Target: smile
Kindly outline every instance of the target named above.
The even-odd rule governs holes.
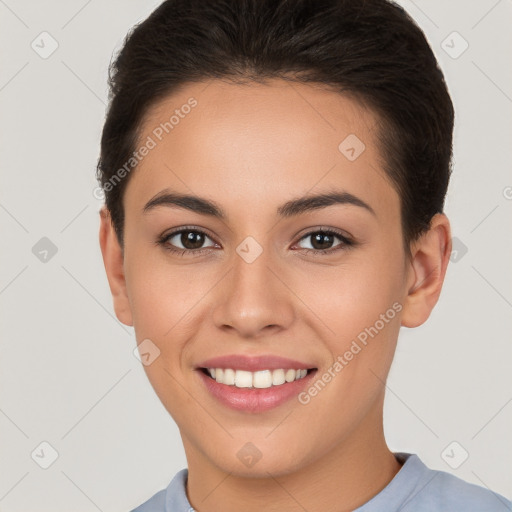
[[[257,388],[261,389],[268,388],[275,386],[280,386],[303,378],[307,375],[309,370],[305,369],[266,369],[253,372],[244,370],[227,368],[202,368],[203,372],[207,374],[218,383],[239,388]]]

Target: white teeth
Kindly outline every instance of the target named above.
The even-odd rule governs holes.
[[[234,385],[235,383],[235,371],[231,369],[226,369],[225,368],[224,373],[223,383],[229,385]]]
[[[240,370],[236,370],[235,377],[235,381],[234,385],[237,387],[243,388],[252,387],[253,381],[253,377],[251,372],[247,371]]]
[[[285,380],[285,373],[283,369],[277,369],[272,372],[272,385],[279,385],[284,384]]]
[[[272,372],[269,370],[264,370],[255,372],[254,371],[253,378],[253,387],[258,388],[268,388],[272,386]]]
[[[297,370],[289,369],[262,370],[254,372],[240,370],[217,368],[208,368],[207,370],[210,376],[219,383],[240,388],[267,388],[284,384],[286,382],[291,382],[303,378],[307,375],[307,369],[301,369]]]
[[[296,377],[296,371],[291,369],[288,369],[285,374],[285,378],[286,382],[292,382]],[[300,370],[299,371],[300,373]]]

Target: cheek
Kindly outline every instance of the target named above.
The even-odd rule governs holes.
[[[392,244],[353,255],[352,259],[334,270],[325,268],[312,279],[304,289],[310,303],[330,330],[324,339],[331,356],[332,365],[327,370],[326,379],[333,383],[327,385],[328,390],[322,399],[354,411],[359,410],[362,415],[382,392],[383,384],[392,362],[400,326],[403,290],[403,254]],[[321,383],[316,387],[323,389]]]
[[[192,308],[200,291],[201,275],[193,265],[182,265],[170,264],[166,259],[165,252],[160,248],[150,248],[146,250],[136,249],[130,249],[127,245],[125,258],[126,262],[125,267],[127,287],[134,320],[134,327],[140,331],[150,330],[154,336],[159,337],[171,335],[171,331]]]
[[[375,250],[352,254],[338,266],[319,267],[313,272],[305,272],[301,278],[302,284],[297,283],[297,290],[300,285],[300,296],[325,324],[333,338],[343,342],[355,336],[361,330],[373,324],[392,307],[395,302],[400,301],[403,295],[402,283],[403,279],[403,264],[399,251],[388,252]],[[396,309],[389,313],[395,318]]]
[[[148,338],[158,349],[158,355],[151,364],[142,366],[155,392],[168,411],[176,418],[176,411],[186,410],[193,405],[188,395],[183,392],[182,363],[187,353],[187,343],[193,335],[193,329],[197,322],[201,280],[195,277],[191,266],[170,266],[156,249],[145,254],[140,251],[126,251],[126,278],[134,322],[135,335],[138,343]]]
[[[348,431],[370,412],[382,397],[385,381],[394,356],[400,325],[400,314],[401,308],[399,290],[392,273],[384,272],[388,265],[361,265],[361,269],[352,268],[337,279],[331,279],[331,285],[337,289],[322,299],[323,309],[318,309],[320,317],[325,320],[332,332],[323,339],[331,357],[330,364],[319,372],[316,379],[301,398],[301,402],[310,408],[309,417],[315,418],[327,439],[341,431]],[[333,415],[331,411],[351,411],[348,415]]]
[[[147,338],[157,347],[158,357],[151,365],[144,367],[150,381],[157,392],[160,384],[165,387],[169,387],[169,376],[165,373],[164,368],[168,369],[172,374],[179,363],[183,346],[186,340],[184,329],[186,325],[187,313],[191,308],[190,303],[192,299],[190,289],[186,285],[186,276],[182,273],[170,272],[156,262],[133,253],[127,252],[125,269],[128,294],[132,313],[135,336],[138,344]]]

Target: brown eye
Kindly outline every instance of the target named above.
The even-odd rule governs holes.
[[[331,248],[335,238],[334,236],[329,234],[323,233],[317,233],[310,236],[311,244],[314,249],[327,249]]]
[[[167,235],[164,235],[159,241],[166,249],[182,253],[191,252],[198,252],[206,248],[215,246],[215,244],[205,232],[195,229],[180,229],[182,230],[175,231]],[[208,245],[204,245],[207,240],[212,242]]]
[[[318,230],[309,233],[302,237],[301,241],[305,240],[309,242],[309,246],[303,247],[308,253],[309,251],[322,253],[329,252],[333,252],[344,247],[354,245],[351,241],[344,236],[333,231]],[[337,239],[339,243],[335,243]]]
[[[201,248],[202,244],[203,244],[206,236],[202,233],[191,231],[185,231],[181,232],[179,242],[187,249],[196,249]]]

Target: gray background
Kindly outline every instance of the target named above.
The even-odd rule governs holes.
[[[0,511],[127,511],[164,487],[186,463],[177,428],[157,398],[133,352],[135,344],[134,330],[119,323],[114,314],[98,242],[99,210],[94,174],[106,101],[106,76],[111,53],[119,48],[128,29],[148,15],[160,1],[95,0],[47,1],[0,0],[2,63],[0,68],[1,158],[0,222],[2,227],[0,277],[0,392]],[[386,435],[392,450],[416,452],[432,468],[441,469],[512,498],[512,381],[510,372],[512,319],[512,198],[511,147],[512,73],[510,64],[512,8],[511,0],[418,0],[400,2],[424,29],[445,73],[456,111],[454,172],[445,209],[451,221],[455,247],[441,299],[427,323],[416,329],[402,329],[396,357],[389,377],[385,414]],[[39,53],[50,50],[52,41],[42,33],[46,30],[59,45],[54,53],[43,59]],[[41,261],[47,242],[46,236],[58,250]],[[58,452],[58,458],[45,470],[39,465],[51,462],[51,452],[44,440]]]

